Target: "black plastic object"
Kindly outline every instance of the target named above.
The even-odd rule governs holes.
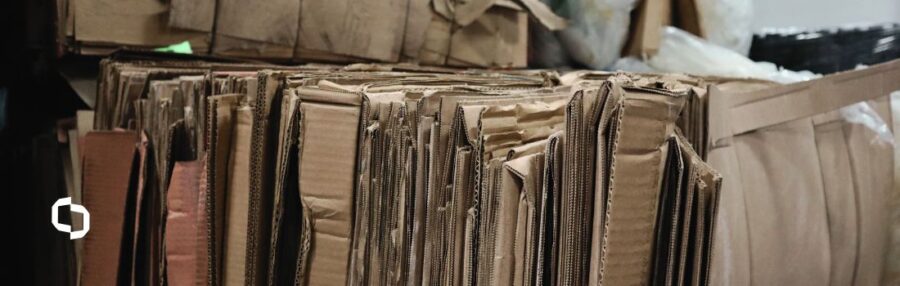
[[[750,50],[750,58],[756,61],[762,61],[771,62],[790,70],[807,70],[817,73],[826,74],[853,69],[859,65],[871,65],[895,59],[900,58],[900,24],[893,23],[889,24],[872,26],[786,33],[755,35]]]

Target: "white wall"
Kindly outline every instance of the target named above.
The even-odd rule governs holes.
[[[755,32],[767,27],[795,27],[811,29],[836,26],[846,24],[878,23],[889,22],[900,22],[900,0],[752,0],[754,4],[754,22],[752,26]]]

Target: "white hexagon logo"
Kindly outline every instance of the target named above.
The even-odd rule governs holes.
[[[81,205],[71,203],[71,196],[57,200],[53,205],[51,211],[51,221],[54,227],[59,231],[69,233],[71,240],[82,238],[86,235],[90,228],[90,215],[87,209]],[[83,230],[73,231],[71,225],[59,223],[59,208],[63,206],[70,206],[70,212],[82,213],[83,217]]]

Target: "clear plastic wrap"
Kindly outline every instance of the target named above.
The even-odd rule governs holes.
[[[630,21],[630,14],[635,5],[635,0],[559,0],[557,1],[545,1],[558,14],[568,19],[569,26],[565,29],[555,33],[559,41],[571,59],[578,64],[594,69],[604,69],[618,59],[623,46],[628,36]],[[538,59],[539,62],[558,62],[553,55],[535,55],[539,57],[550,57],[546,59]]]
[[[744,56],[733,51],[711,43],[679,29],[672,27],[665,27],[663,36],[658,53],[649,59],[647,63],[652,67],[663,72],[678,72],[704,76],[714,76],[765,79],[785,83],[807,80],[818,77],[810,72],[796,72],[777,68],[774,64],[762,62],[755,62]]]
[[[748,55],[753,37],[751,25],[753,17],[753,9],[752,0],[695,0],[700,18],[700,24],[704,34],[704,38],[712,43],[726,48],[744,56]]]
[[[871,106],[866,102],[860,102],[846,106],[840,109],[840,112],[845,121],[852,124],[858,124],[866,127],[874,132],[875,136],[871,138],[871,144],[888,144],[894,147],[895,143],[891,128]]]

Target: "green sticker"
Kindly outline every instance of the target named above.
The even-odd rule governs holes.
[[[166,52],[186,54],[192,54],[193,52],[190,43],[187,41],[183,41],[183,42],[171,45],[164,47],[154,49],[154,51],[162,52]]]

